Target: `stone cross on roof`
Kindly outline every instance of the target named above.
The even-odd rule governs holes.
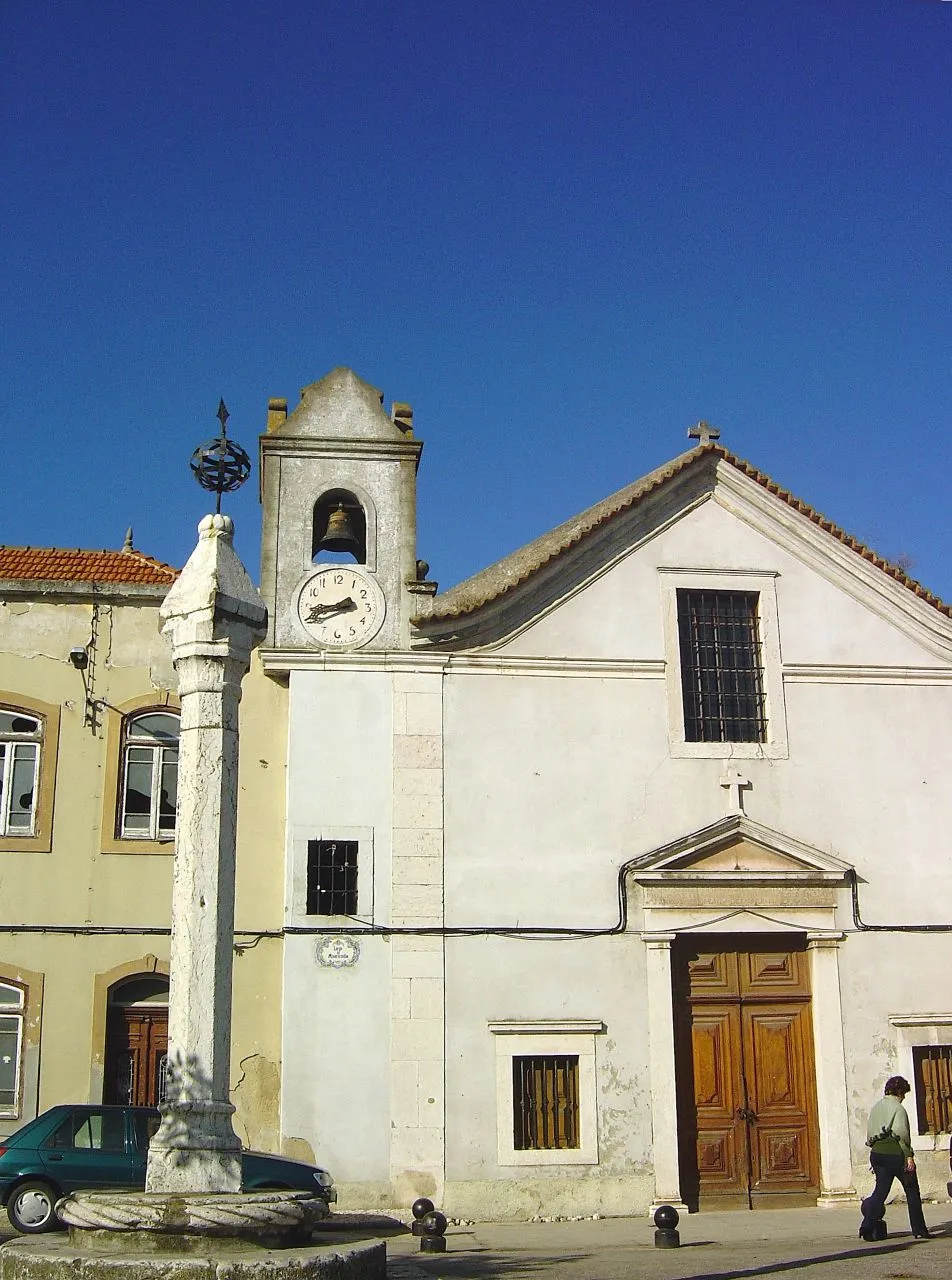
[[[712,441],[719,439],[720,435],[720,430],[710,424],[706,421],[700,420],[696,425],[689,429],[688,434],[689,438],[698,440],[700,445],[705,445]]]

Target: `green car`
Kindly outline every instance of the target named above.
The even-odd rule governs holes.
[[[56,1202],[63,1196],[79,1190],[144,1190],[149,1139],[159,1123],[159,1111],[145,1107],[69,1104],[52,1107],[8,1137],[0,1139],[0,1199],[15,1230],[33,1234],[61,1227],[55,1211]],[[330,1174],[316,1166],[270,1154],[242,1150],[243,1190],[248,1191],[271,1189],[306,1191],[332,1205],[337,1197]]]

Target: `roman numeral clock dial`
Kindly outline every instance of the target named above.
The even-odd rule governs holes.
[[[326,649],[345,650],[359,647],[370,641],[379,631],[385,617],[385,599],[379,586],[373,578],[361,571],[344,566],[331,566],[309,576],[299,589],[297,607],[298,620],[311,640]]]

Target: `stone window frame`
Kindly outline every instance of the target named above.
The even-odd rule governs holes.
[[[749,758],[788,758],[788,748],[776,583],[780,573],[767,570],[721,570],[698,568],[660,567],[659,571],[664,639],[665,675],[669,749],[674,758],[740,759]],[[679,590],[757,594],[764,698],[767,722],[767,740],[762,742],[721,741],[715,742],[689,742],[685,736],[677,594]]]
[[[159,840],[120,835],[125,727],[128,721],[150,711],[181,715],[181,706],[178,697],[169,691],[155,691],[114,705],[106,705],[106,753],[104,777],[101,842],[102,854],[161,855],[174,855],[175,843],[174,835]]]
[[[918,1132],[918,1117],[919,1103],[917,1073],[914,1066],[913,1048],[952,1044],[952,1012],[933,1012],[923,1014],[898,1014],[889,1016],[889,1022],[896,1032],[897,1058],[897,1072],[905,1077],[910,1083],[912,1091],[906,1107],[909,1116],[913,1149],[917,1151],[950,1151],[950,1133],[932,1134]]]
[[[596,1091],[597,1071],[596,1036],[605,1032],[605,1024],[600,1020],[570,1019],[566,1020],[507,1020],[489,1021],[488,1028],[494,1039],[497,1130],[497,1158],[500,1166],[554,1166],[598,1164],[597,1101]],[[513,1102],[513,1059],[519,1057],[551,1057],[574,1056],[578,1058],[579,1142],[578,1148],[517,1150],[514,1145]]]
[[[325,927],[331,932],[335,926],[351,926],[365,924],[368,929],[372,927],[374,912],[374,833],[372,827],[322,826],[318,824],[295,824],[291,831],[288,864],[288,923],[295,926],[318,928]],[[356,841],[358,846],[357,863],[357,909],[355,915],[325,914],[307,914],[308,845],[312,841]]]
[[[20,712],[42,722],[42,729],[39,745],[39,763],[33,819],[33,833],[29,835],[8,834],[0,836],[0,853],[20,852],[47,853],[52,851],[53,817],[60,719],[60,707],[23,694],[0,690],[0,705],[4,710],[15,713]]]

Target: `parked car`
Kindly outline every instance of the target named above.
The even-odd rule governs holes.
[[[0,1142],[0,1204],[5,1205],[10,1222],[19,1232],[38,1233],[61,1227],[54,1206],[62,1196],[81,1190],[144,1190],[149,1140],[159,1124],[159,1111],[145,1107],[66,1104],[49,1109]],[[316,1166],[274,1155],[242,1150],[243,1189],[247,1191],[270,1189],[305,1190],[331,1204],[338,1198],[330,1173]]]

